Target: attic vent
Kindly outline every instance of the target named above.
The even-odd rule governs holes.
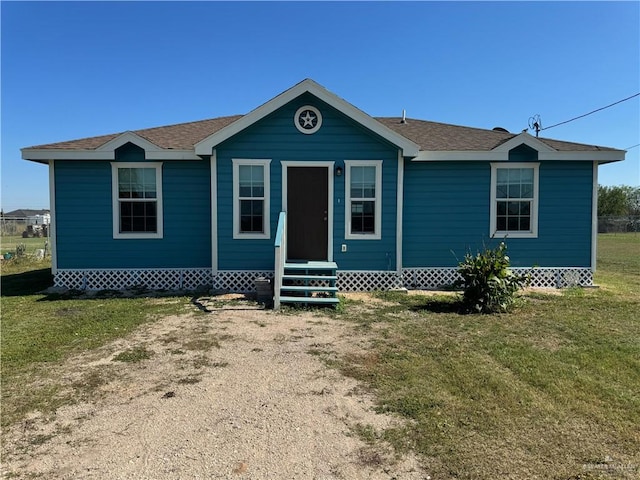
[[[510,133],[508,130],[502,127],[495,127],[491,130],[499,132]]]
[[[401,123],[404,124],[406,123],[406,111],[404,108],[402,111],[402,116]]]

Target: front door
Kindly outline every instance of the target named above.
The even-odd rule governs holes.
[[[315,260],[326,261],[328,257],[328,179],[329,169],[325,167],[296,167],[288,166],[287,171],[287,251],[288,260]]]

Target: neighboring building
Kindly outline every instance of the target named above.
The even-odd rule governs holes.
[[[3,214],[3,219],[22,219],[20,220],[26,219],[29,217],[44,216],[48,216],[50,212],[49,210],[45,209],[36,210],[32,209],[18,209]]]
[[[256,277],[273,276],[275,236],[286,232],[286,260],[336,265],[338,289],[365,290],[397,287],[432,288],[453,282],[463,254],[506,239],[513,267],[535,268],[533,282],[544,286],[591,285],[596,261],[598,164],[623,160],[626,152],[610,148],[533,137],[526,133],[512,134],[501,129],[487,130],[402,118],[373,118],[308,78],[247,114],[24,148],[22,158],[50,165],[53,268],[56,284],[76,288],[119,288],[138,283],[154,288],[191,288],[201,284],[234,291],[252,291]],[[280,212],[286,212],[286,230],[278,226]]]

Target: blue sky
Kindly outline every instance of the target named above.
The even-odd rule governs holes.
[[[2,180],[1,206],[6,212],[16,208],[47,208],[49,203],[47,166],[20,160],[21,147],[249,112],[308,76],[372,116],[399,116],[404,108],[408,117],[484,128],[503,127],[515,133],[527,128],[529,116],[540,114],[544,126],[564,121],[640,92],[640,2],[561,2],[539,3],[503,2],[379,2],[256,2],[1,2]],[[640,96],[577,121],[543,131],[541,136],[624,149],[640,143]],[[629,150],[626,161],[600,167],[600,183],[610,185],[640,185],[640,146]]]

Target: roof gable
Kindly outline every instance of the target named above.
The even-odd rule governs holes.
[[[360,124],[403,150],[403,156],[414,157],[419,153],[419,145],[382,124],[372,117],[363,112],[310,79],[306,79],[272,99],[236,121],[195,144],[195,154],[200,155],[211,155],[213,148],[224,141],[243,130],[305,93],[310,93]]]

